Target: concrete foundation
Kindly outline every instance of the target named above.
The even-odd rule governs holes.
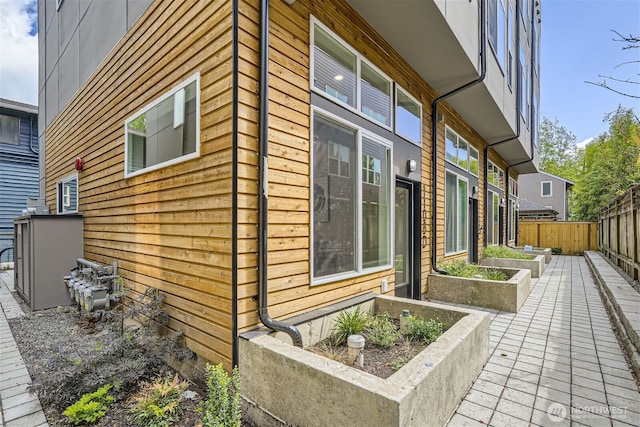
[[[485,307],[505,311],[516,312],[521,308],[531,289],[531,271],[527,269],[518,270],[498,268],[512,277],[506,281],[495,281],[476,278],[466,278],[433,273],[429,275],[427,298],[436,300]]]
[[[531,278],[539,278],[545,270],[545,255],[537,255],[534,259],[530,260],[506,258],[484,258],[480,260],[480,265],[514,269],[529,269],[531,272]],[[528,256],[531,253],[527,252]]]
[[[427,302],[382,296],[377,296],[373,304],[373,312],[388,312],[393,317],[398,317],[403,308],[427,318],[438,318],[451,326],[444,334],[389,378],[383,379],[314,353],[293,346],[271,335],[249,334],[239,342],[240,370],[246,416],[259,426],[291,425],[317,427],[340,425],[371,427],[444,425],[468,390],[486,362],[489,354],[489,315],[477,311],[453,308]],[[322,328],[310,328],[317,331]]]
[[[529,255],[544,255],[545,259],[545,264],[546,264],[550,263],[552,255],[552,251],[551,248],[534,248],[531,250],[525,251],[523,247],[516,247],[515,250],[521,253]]]

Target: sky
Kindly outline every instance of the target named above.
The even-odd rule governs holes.
[[[640,114],[640,99],[623,96],[585,82],[602,82],[600,75],[640,81],[640,48],[623,50],[624,43],[614,41],[618,36],[610,30],[615,30],[624,35],[640,36],[640,0],[542,0],[541,91],[540,104],[540,115],[551,120],[558,119],[559,124],[575,134],[578,142],[597,137],[608,129],[608,124],[603,121],[605,114],[613,111],[620,105],[633,109]],[[38,101],[38,84],[37,21],[36,0],[0,0],[0,97],[35,105]],[[624,92],[640,95],[640,85],[617,84]],[[616,68],[620,63],[632,62]]]
[[[608,124],[603,121],[604,115],[615,110],[620,104],[640,114],[640,99],[622,96],[603,88],[589,84],[584,81],[602,82],[600,75],[640,81],[640,48],[623,50],[624,43],[612,40],[620,38],[612,30],[626,36],[640,36],[640,0],[542,0],[541,88],[540,115],[553,121],[557,118],[559,124],[575,134],[578,142],[596,137],[608,130]],[[609,83],[622,91],[640,96],[640,85]],[[631,61],[636,62],[615,68],[620,64]]]

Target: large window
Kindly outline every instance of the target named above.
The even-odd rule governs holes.
[[[507,24],[507,41],[508,45],[507,68],[507,80],[509,88],[512,89],[513,87],[513,57],[515,49],[515,40],[513,27],[514,27],[515,22],[513,18],[513,10],[510,2],[507,1],[508,5]]]
[[[479,154],[478,150],[462,138],[450,128],[446,127],[445,136],[445,159],[449,162],[470,173],[475,176],[478,176]]]
[[[519,91],[520,113],[525,123],[528,123],[528,115],[529,95],[529,83],[528,68],[524,51],[524,47],[520,46],[519,61],[519,66],[518,71],[520,75],[519,81],[520,83],[519,87]]]
[[[497,165],[490,161],[488,161],[488,171],[487,182],[492,185],[503,190],[505,189],[505,176],[504,171],[497,166]]]
[[[391,149],[386,143],[350,124],[328,117],[316,112],[313,117],[313,275],[314,283],[321,283],[356,274],[368,269],[391,267]],[[360,173],[347,173],[355,171],[360,169]]]
[[[499,195],[493,191],[489,191],[489,196],[487,202],[487,245],[498,245],[499,243],[500,228],[499,224],[500,206],[500,202]]]
[[[468,218],[468,182],[463,178],[447,171],[446,173],[445,194],[445,253],[448,255],[463,252],[468,249],[468,231],[469,227]]]
[[[326,27],[312,18],[312,33],[313,47],[312,70],[313,80],[311,86],[312,90],[334,101],[381,126],[414,143],[421,145],[422,127],[422,105],[381,72]],[[393,104],[393,95],[394,89],[396,96]]]
[[[0,114],[0,143],[16,145],[19,145],[20,141],[20,120],[18,117],[5,115]]]
[[[199,74],[196,74],[155,101],[125,121],[125,177],[133,176],[193,158],[199,156]]]
[[[59,214],[78,213],[78,183],[77,174],[74,174],[65,178],[57,183],[57,211]]]
[[[497,60],[502,70],[505,70],[505,43],[506,37],[505,8],[503,0],[489,0],[488,4],[489,24],[489,40]]]
[[[517,206],[516,200],[511,199],[509,202],[509,207],[510,211],[509,216],[510,220],[509,221],[509,240],[513,242],[516,238],[516,228],[517,214],[517,210],[516,206]]]

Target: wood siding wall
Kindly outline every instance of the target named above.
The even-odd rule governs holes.
[[[599,233],[598,238],[598,249],[621,268],[634,280],[640,279],[640,184],[629,189],[624,195],[620,196],[608,205],[603,207],[600,212],[598,222]]]
[[[580,254],[585,251],[597,249],[597,223],[593,222],[570,222],[520,221],[518,227],[518,243],[520,246],[527,245],[531,245],[535,247],[556,248],[562,248],[562,254],[568,255],[571,254]]]
[[[46,131],[47,177],[46,201],[52,207],[56,207],[56,182],[74,172],[73,161],[76,156],[84,158],[84,170],[79,173],[79,211],[85,216],[84,247],[85,257],[105,264],[117,260],[126,284],[138,293],[155,286],[165,294],[165,308],[170,316],[169,328],[183,331],[189,348],[209,359],[231,365],[232,351],[231,254],[232,160],[231,138],[232,128],[232,77],[231,73],[232,37],[231,1],[219,0],[204,2],[155,1],[72,99]],[[124,123],[126,119],[196,72],[201,74],[200,158],[124,180]],[[256,179],[255,168],[239,168],[244,177]],[[240,225],[240,233],[246,236],[256,232]],[[242,200],[243,208],[255,208],[255,202]]]

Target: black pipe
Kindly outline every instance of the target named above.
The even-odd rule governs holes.
[[[521,76],[520,75],[520,57],[519,53],[520,49],[520,28],[518,16],[520,16],[519,12],[520,2],[522,0],[516,0],[516,10],[515,14],[516,18],[516,30],[515,34],[516,42],[516,50],[515,54],[518,67],[516,67],[516,88],[517,92],[516,101],[516,132],[513,136],[497,142],[487,145],[484,149],[484,166],[485,171],[484,190],[484,194],[485,206],[488,202],[488,179],[488,152],[490,148],[512,141],[519,138],[521,134],[520,103],[522,95],[520,91]],[[487,242],[488,217],[485,210],[484,221],[484,245],[486,248]],[[508,173],[506,173],[507,177],[506,187],[508,188]],[[502,230],[500,230],[500,236],[502,236]]]
[[[239,0],[232,0],[232,37],[233,41],[232,64],[232,136],[232,250],[232,268],[231,272],[232,298],[232,362],[233,366],[238,366],[239,360],[238,325],[238,276],[237,272],[238,266],[238,241],[238,181],[238,94],[239,78],[238,65],[239,61],[238,57],[239,53],[239,15],[238,11],[239,7]]]
[[[259,229],[258,241],[259,245],[258,281],[259,289],[259,318],[265,326],[276,331],[285,332],[292,338],[294,345],[302,347],[302,337],[297,327],[272,319],[268,313],[268,300],[267,278],[268,258],[267,247],[268,205],[267,185],[268,177],[268,80],[269,72],[268,68],[269,28],[269,0],[261,0],[260,43],[260,78],[259,95],[260,99],[259,136],[260,140],[259,149],[259,221],[258,225]]]
[[[434,100],[431,107],[432,143],[432,229],[431,268],[438,273],[447,275],[450,273],[437,267],[437,256],[436,251],[437,241],[436,236],[437,212],[437,201],[436,197],[437,191],[437,113],[437,106],[443,100],[472,87],[482,82],[486,76],[486,46],[487,42],[486,35],[486,0],[480,0],[480,26],[481,30],[480,39],[480,48],[481,66],[480,75],[475,79],[465,84],[442,95]]]

